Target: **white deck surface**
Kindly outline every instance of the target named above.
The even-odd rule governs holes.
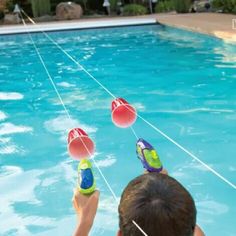
[[[34,25],[30,23],[27,23],[27,30],[25,26],[21,24],[17,25],[13,25],[1,26],[0,29],[0,35],[9,34],[24,33],[28,31],[30,32],[51,31],[67,30],[74,29],[83,29],[94,28],[109,27],[124,26],[135,25],[152,24],[157,23],[156,17],[152,16],[154,17],[134,18],[135,17],[127,18],[118,18],[110,19],[112,18],[106,19],[97,19],[89,20],[91,19],[85,20],[86,19],[74,21],[52,22],[41,23],[37,23],[37,25]]]

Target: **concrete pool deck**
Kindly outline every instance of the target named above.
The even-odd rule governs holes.
[[[84,19],[73,21],[59,21],[39,23],[36,25],[28,24],[27,30],[31,32],[52,31],[74,29],[98,28],[105,27],[127,26],[132,25],[138,25],[153,24],[158,23],[179,28],[193,31],[214,36],[227,41],[236,42],[236,21],[234,30],[233,24],[233,20],[236,19],[236,15],[225,14],[215,13],[204,13],[182,14],[178,14],[170,13],[168,14],[157,14],[135,17],[110,17],[88,19]],[[26,32],[26,28],[22,25],[7,25],[3,26],[0,26],[0,35],[9,34],[22,33]]]
[[[157,21],[162,24],[171,26],[179,28],[193,31],[215,36],[216,37],[227,41],[236,42],[236,21],[236,15],[216,13],[193,13],[191,14],[167,14],[169,15],[163,14],[157,15]]]

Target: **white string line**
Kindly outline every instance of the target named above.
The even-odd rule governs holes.
[[[138,117],[142,120],[148,125],[155,130],[164,137],[168,140],[174,144],[191,157],[196,161],[198,162],[226,183],[233,188],[236,189],[236,185],[234,184],[219,173],[207,164],[201,160],[185,148],[177,142],[171,138],[166,134],[151,123],[141,116],[142,115],[137,114]],[[116,96],[110,92],[108,88],[107,88],[92,75],[77,61],[69,54],[56,42],[47,34],[44,31],[40,30],[51,42],[55,45],[66,55],[77,65],[87,74],[98,84],[110,95],[114,98],[116,98]],[[23,11],[23,12],[30,21],[35,25],[37,24]],[[131,109],[129,110],[133,112]]]
[[[28,33],[31,40],[38,56],[42,64],[53,87],[54,88],[57,95],[66,113],[66,114],[71,122],[72,124],[72,119],[62,99],[52,78],[52,77],[49,72],[38,49],[30,33]],[[95,160],[93,156],[82,139],[80,138],[81,141],[86,149],[86,150],[92,158],[97,168],[104,179],[104,180],[111,192],[116,201],[119,202],[118,199],[115,194],[110,185],[101,171]],[[27,27],[23,18],[22,19],[23,23],[25,27]]]
[[[68,53],[54,40],[46,33],[44,31],[40,30],[54,45],[58,48],[70,59],[86,73],[90,77],[99,85],[112,97],[115,99],[117,98],[114,94],[101,83],[90,73],[76,60]],[[33,19],[29,17],[27,13],[22,9],[22,11],[24,14],[29,20],[32,24],[37,25]],[[136,138],[137,140],[138,138],[138,137],[136,133],[133,128],[132,126],[131,129],[131,130]]]
[[[137,140],[139,139],[139,138],[133,127],[134,126],[130,126],[130,128]]]
[[[57,43],[46,33],[44,31],[40,30],[40,32],[41,32],[55,45],[69,58],[78,66],[90,77],[105,90],[108,94],[114,98],[116,98],[116,96],[101,83],[89,72],[76,60],[68,53]],[[29,20],[35,25],[37,25],[33,20],[33,19],[28,16],[24,11],[23,9],[22,11]]]
[[[148,236],[138,224],[133,220],[132,219],[132,223],[139,229],[141,233],[143,233],[144,236]]]
[[[203,166],[214,174],[222,180],[233,188],[236,189],[236,185],[231,182],[228,180],[207,164],[201,160],[196,156],[189,151],[174,140],[164,133],[159,129],[148,121],[141,116],[140,115],[136,115],[141,119],[145,122],[145,123],[151,127],[163,136],[168,140],[174,144],[191,157],[198,162],[203,165]]]
[[[65,105],[64,104],[62,99],[56,87],[54,82],[53,81],[51,76],[44,62],[42,57],[39,52],[39,51],[34,42],[30,33],[27,31],[28,34],[32,43],[37,54],[40,60],[40,61],[42,64],[49,79],[53,87],[54,88],[59,99],[61,104],[63,107],[66,113],[69,118],[70,119],[71,119],[70,115]],[[22,20],[25,27],[26,27],[26,25],[21,13],[20,12]]]
[[[25,27],[30,38],[38,56],[48,76],[59,99],[67,115],[71,122],[72,122],[71,116],[70,115],[63,101],[51,76],[49,72],[37,47],[30,33],[27,29],[28,29],[26,24],[21,13],[20,13],[24,27]],[[111,193],[117,204],[119,204],[119,201],[116,195],[110,185],[106,178],[103,174],[101,170],[90,151],[87,147],[82,138],[80,138],[80,139],[84,146],[87,152],[88,152],[92,159],[94,164],[98,170],[103,179]],[[133,220],[132,221],[132,222],[144,236],[148,236],[140,226]]]

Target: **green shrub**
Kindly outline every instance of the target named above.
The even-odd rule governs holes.
[[[38,17],[49,14],[51,13],[51,9],[50,0],[31,0],[33,16],[36,17]]]
[[[220,0],[213,0],[212,4],[214,8],[222,8],[223,6],[223,2]]]
[[[116,10],[117,4],[117,0],[111,0],[109,1],[111,5],[111,10],[114,11]]]
[[[221,10],[226,13],[234,13],[235,15],[236,11],[236,0],[213,0],[212,5],[213,3],[213,8],[219,10]]]
[[[162,1],[158,2],[155,8],[155,12],[169,12],[175,10],[175,5],[173,0],[165,0],[167,1]]]
[[[125,6],[123,12],[124,15],[128,16],[132,16],[143,15],[147,13],[147,9],[143,6],[138,4],[129,4]]]
[[[176,12],[181,13],[188,13],[192,3],[191,4],[191,0],[174,0],[175,6],[175,8]]]

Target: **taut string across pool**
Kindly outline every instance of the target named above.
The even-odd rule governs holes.
[[[139,115],[138,116],[138,117],[148,124],[152,128],[161,134],[166,138],[177,146],[191,157],[197,161],[214,174],[235,189],[236,189],[236,185],[231,182],[224,177],[208,165],[202,161],[197,157],[183,147],[163,132],[161,131],[156,127]],[[91,78],[97,83],[110,95],[114,98],[116,98],[117,97],[92,75],[77,61],[70,55],[59,45],[46,33],[44,31],[40,31],[52,42],[64,53],[73,61],[84,71],[88,74],[90,78]],[[66,112],[68,115],[68,113],[67,109],[66,109],[61,97],[58,92],[52,78],[49,73],[47,69],[46,71],[48,75],[57,94],[62,104],[62,105]],[[39,51],[36,46],[29,32],[28,31],[29,34],[36,51],[40,58],[40,60],[43,64],[44,68],[46,69],[46,67],[41,56],[40,55]],[[34,24],[37,24],[23,11],[22,11],[30,21]],[[22,16],[23,24],[27,27],[23,18]],[[130,108],[126,106],[128,110]]]
[[[206,183],[207,189],[209,184],[209,192],[215,190],[215,188],[211,189],[214,181],[215,184],[218,184],[218,181],[215,181],[213,179],[205,183],[198,183],[192,184],[184,178],[182,179],[183,176],[186,177],[182,170],[189,171],[185,169],[188,168],[191,170],[188,174],[193,174],[189,181],[193,180],[196,173],[199,172],[200,170],[203,176],[204,175],[206,179],[209,178],[204,175],[204,169],[213,173],[220,180],[227,185],[219,185],[219,187],[232,194],[231,195],[233,197],[235,196],[236,185],[230,180],[230,176],[227,177],[225,175],[224,176],[221,173],[224,173],[226,168],[220,168],[220,171],[217,170],[219,168],[214,168],[211,165],[207,164],[207,161],[204,161],[196,156],[198,156],[189,151],[168,135],[154,125],[153,122],[150,122],[147,120],[140,113],[137,113],[137,117],[140,120],[143,121],[146,126],[151,127],[153,131],[157,132],[181,150],[186,153],[194,162],[188,162],[188,164],[184,163],[184,159],[182,160],[183,163],[179,164],[181,162],[177,157],[173,158],[172,151],[175,152],[177,156],[181,156],[182,154],[174,149],[171,149],[167,143],[163,143],[158,139],[158,142],[162,143],[168,152],[166,151],[166,155],[168,158],[166,158],[165,162],[171,161],[170,167],[169,169],[172,170],[174,176],[180,179],[183,182],[187,181],[185,184],[189,185],[189,188],[191,192],[191,188],[195,197],[197,198],[197,205],[198,203],[203,212],[200,211],[199,222],[205,225],[217,223],[217,215],[215,219],[208,211],[214,211],[214,208],[217,208],[219,213],[218,216],[220,217],[221,213],[226,219],[221,218],[220,221],[226,221],[228,224],[227,229],[223,227],[226,227],[225,225],[222,225],[221,230],[217,229],[217,227],[209,227],[209,229],[206,228],[207,233],[212,234],[214,233],[216,236],[218,232],[228,232],[228,235],[233,235],[235,232],[232,224],[230,222],[233,222],[232,219],[229,220],[230,215],[235,214],[235,208],[233,203],[233,199],[231,204],[231,200],[229,198],[226,205],[224,204],[218,203],[212,199],[213,195],[207,192],[201,194],[198,191],[201,191],[203,189],[200,187]],[[68,107],[71,107],[74,113],[76,108],[76,100],[74,105],[70,100],[64,98],[64,96],[59,92],[59,87],[63,87],[68,90],[68,98],[73,100],[73,94],[70,95],[70,88],[74,93],[81,93],[81,90],[84,87],[87,91],[94,90],[94,94],[89,94],[90,96],[86,96],[86,99],[80,98],[77,98],[83,102],[92,98],[96,101],[96,99],[101,99],[99,97],[104,95],[100,94],[100,90],[96,92],[92,84],[89,83],[85,87],[80,82],[77,85],[70,84],[68,82],[55,82],[57,76],[53,65],[49,66],[49,60],[45,61],[45,51],[41,43],[48,43],[41,36],[40,34],[36,34],[37,37],[37,42],[33,35],[30,32],[27,32],[35,51],[56,93],[61,105],[62,105],[68,119],[68,124],[63,126],[65,118],[62,121],[56,118],[52,121],[53,123],[45,122],[45,127],[52,131],[52,126],[55,133],[55,129],[57,133],[63,134],[65,139],[64,129],[67,131],[79,124],[75,122],[74,115],[73,116],[70,114]],[[80,71],[85,72],[85,74],[99,85],[112,99],[113,101],[118,99],[118,102],[125,110],[127,113],[131,113],[126,117],[132,118],[127,123],[119,119],[119,111],[117,117],[112,112],[113,122],[122,128],[122,124],[124,127],[130,127],[136,141],[140,136],[137,134],[135,126],[138,126],[139,133],[145,133],[145,137],[155,141],[157,139],[152,132],[145,129],[144,126],[138,122],[135,123],[136,120],[136,109],[125,100],[118,98],[108,89],[110,83],[110,87],[113,86],[113,82],[114,82],[114,87],[119,84],[118,81],[107,81],[107,85],[104,85],[105,82],[101,82],[101,75],[99,79],[90,73],[86,66],[82,65],[82,62],[79,62],[71,54],[70,50],[66,50],[60,43],[62,41],[62,44],[65,44],[62,39],[55,40],[51,35],[53,35],[57,33],[46,33],[42,31],[43,35],[59,49],[58,49],[79,67],[71,73],[76,74],[79,73]],[[110,178],[106,178],[103,170],[106,166],[117,165],[118,160],[111,155],[108,155],[106,159],[101,159],[98,152],[94,154],[93,151],[80,136],[78,136],[89,157],[90,156],[95,166],[102,177],[103,180],[107,186],[113,197],[116,205],[120,201],[115,192],[120,192],[120,181],[117,177],[115,181],[111,174],[114,171],[111,170],[107,172],[106,176],[109,176]],[[10,225],[7,230],[5,229],[3,230],[4,234],[9,235],[9,232],[12,233],[17,232],[19,235],[25,232],[25,235],[33,234],[52,235],[53,232],[62,232],[59,230],[63,228],[61,226],[56,226],[55,222],[50,223],[50,214],[46,214],[49,222],[47,225],[42,225],[38,222],[38,225],[36,221],[36,224],[30,225],[29,221],[28,223],[26,222],[24,226],[24,221],[19,220],[20,224],[23,224],[21,227],[10,228]],[[104,133],[101,134],[101,139],[107,143],[107,138],[109,139],[112,147],[114,146],[114,149],[123,149],[129,145],[131,148],[128,148],[126,152],[122,152],[122,155],[132,156],[132,143],[134,142],[125,135],[124,136],[120,132],[125,132],[121,130],[118,129],[114,130],[114,136],[109,137],[104,137]],[[176,43],[177,40],[174,41],[173,39],[165,39],[169,35],[170,38],[173,33],[175,36],[181,33],[178,30],[175,32],[175,30],[167,28],[167,32],[165,32],[166,29],[164,29],[164,33],[160,26],[145,26],[150,28],[150,36],[151,40],[155,40],[155,37],[159,37],[160,40],[164,37],[164,41],[166,40],[170,44],[169,47],[173,47],[172,53],[175,52],[175,47],[185,48],[185,46],[181,45],[182,39],[178,39],[178,42]],[[136,93],[143,95],[143,98],[145,98],[145,92],[148,95],[152,94],[153,96],[159,95],[159,96],[166,96],[165,93],[171,92],[166,88],[167,92],[152,90],[151,87],[147,88],[144,87],[146,84],[141,81],[137,81],[137,87],[132,87],[130,83],[127,88],[127,96],[124,96],[126,98],[131,96],[131,101],[134,100],[131,95],[133,94],[133,90],[136,90]],[[112,215],[113,219],[116,215],[111,209],[106,209],[109,204],[111,205],[108,195],[104,202],[98,217],[98,220],[109,219],[109,215]],[[113,227],[117,225],[111,222],[112,228],[110,228],[108,224],[100,225],[95,223],[94,233],[99,234],[99,235],[110,235],[116,231]],[[129,165],[125,166],[121,162],[119,168],[116,166],[115,170],[119,173],[123,173],[123,169],[128,172],[124,175],[129,176],[128,174],[132,173],[130,178],[138,172],[132,172],[131,168],[133,161],[127,160]],[[199,39],[199,43],[201,43],[201,39],[203,42],[208,40],[212,41],[217,45],[221,43],[214,39],[209,38],[207,36],[199,36],[192,33],[184,32],[186,34],[186,37],[195,37]],[[103,118],[103,114],[97,112],[97,116],[99,121],[102,117],[101,124],[100,125],[102,130],[104,125],[106,132],[111,128]],[[230,119],[235,119],[235,110],[228,109],[215,109],[215,113],[217,114],[217,112],[226,112],[229,113]],[[91,103],[86,108],[85,113],[90,115],[93,114],[93,110],[99,109],[99,105],[98,108],[94,107]],[[174,96],[187,96],[190,100],[193,97],[198,99],[195,93],[188,95],[188,94],[182,94],[178,90]],[[145,76],[145,73],[150,73],[150,76],[152,76],[151,65],[149,61],[146,69],[144,68],[142,76]],[[95,131],[97,129],[89,127],[88,125],[82,125],[86,132],[93,134]],[[234,78],[228,60],[225,66],[228,66],[227,73],[229,74],[228,77],[231,78]],[[121,37],[124,37],[125,40],[128,34],[124,31],[125,29],[115,29],[118,33],[121,33]],[[114,58],[121,53],[126,51],[125,46],[117,49],[117,52],[114,53]],[[96,62],[98,56],[106,63],[106,59],[109,61],[109,58],[99,54],[94,54]],[[147,235],[144,228],[139,227],[138,222],[133,221],[134,224],[144,235]],[[169,124],[171,126],[171,130],[174,126],[179,127],[179,125],[182,131],[181,132],[185,132],[183,127],[180,124]],[[66,217],[62,220],[62,224],[65,226],[67,221],[72,222],[70,217],[66,219]],[[88,118],[81,115],[81,121],[83,119],[88,122],[90,121],[93,125],[92,118],[87,119]],[[140,33],[146,33],[147,30],[144,27],[137,27],[138,30],[140,29]],[[94,46],[88,46],[88,54],[94,51]],[[115,39],[114,42],[107,42],[107,48],[113,47],[112,43],[116,43]],[[153,111],[147,111],[147,112],[155,123],[155,119],[153,120]],[[63,73],[63,66],[60,61],[57,66],[62,67],[58,69]],[[67,161],[62,165],[69,166],[73,165],[73,163]],[[54,50],[55,53],[53,57],[58,58],[59,60],[60,54]],[[149,49],[150,45],[146,44],[146,41],[143,42],[143,47]],[[235,171],[234,165],[230,166],[230,163],[227,168],[229,168],[233,172]],[[193,48],[196,47],[199,50],[201,49],[201,45],[193,45]],[[121,88],[118,88],[117,94],[123,94]],[[136,108],[142,110],[142,105],[136,104]],[[174,120],[167,117],[167,121],[165,121],[168,127],[168,122]],[[142,40],[131,34],[129,37],[134,37],[135,40]],[[103,69],[103,76],[108,75],[105,69]],[[157,112],[160,113],[168,113],[172,114],[173,112],[167,110],[166,112]],[[49,101],[58,104],[54,99],[50,98]],[[22,19],[27,31],[27,25],[22,16]],[[71,233],[70,228],[65,231],[65,235],[67,235],[69,231]],[[161,84],[159,80],[160,87],[165,88],[165,84]],[[100,183],[99,189],[101,185],[101,191],[107,191],[102,188],[102,183]],[[206,71],[209,75],[215,74],[211,71],[210,72]],[[0,131],[4,129],[4,124],[1,125]],[[63,117],[63,114],[59,111],[59,117]],[[212,63],[211,59],[207,58],[208,63]],[[208,204],[211,205],[211,203],[213,208],[207,208]],[[54,127],[58,125],[62,125],[62,128]],[[32,23],[35,23],[31,18],[28,18]],[[203,53],[200,56],[205,57],[207,55]],[[114,76],[119,76],[116,70]],[[221,202],[226,196],[221,196]],[[51,178],[49,181],[58,181]],[[178,82],[179,77],[176,77],[177,80],[173,82]],[[187,69],[186,74],[191,74]],[[39,86],[44,86],[41,81]],[[203,112],[207,110],[201,109],[200,112]],[[209,159],[209,161],[214,162],[214,159]],[[48,155],[45,149],[44,155]],[[95,65],[93,60],[91,66]],[[120,82],[120,86],[126,86],[122,85],[122,81]],[[102,107],[101,109],[106,110],[107,108]],[[11,171],[11,169],[8,170],[5,166],[6,171]],[[66,198],[63,197],[63,201],[66,201]],[[120,74],[120,76],[125,76],[125,74]],[[192,148],[197,152],[197,148]],[[43,174],[38,174],[35,178]],[[159,31],[156,36],[156,30]],[[102,48],[103,42],[100,42]],[[197,50],[193,53],[199,53]],[[71,65],[68,65],[69,68],[72,68]],[[104,103],[112,102],[110,100]],[[188,112],[182,113],[188,115]],[[159,146],[160,149],[162,149],[161,144]],[[175,166],[179,168],[176,171]],[[210,220],[209,215],[211,215],[212,218]],[[76,33],[81,34],[83,31]],[[86,55],[82,58],[85,60]],[[97,69],[101,70],[102,66]],[[153,80],[151,85],[154,86]],[[137,58],[137,62],[141,59]],[[109,70],[109,65],[102,68],[108,67]],[[204,86],[200,84],[197,84],[199,86]],[[98,98],[96,98],[96,95],[98,93]],[[47,167],[45,160],[45,168]],[[192,173],[194,170],[198,172]],[[86,46],[89,43],[85,42]],[[95,156],[98,156],[96,161]],[[106,29],[108,31],[113,29]],[[88,32],[90,34],[89,30],[84,32]],[[63,34],[70,34],[68,32]],[[29,47],[28,42],[26,46]],[[42,49],[44,52],[40,53]],[[201,166],[205,167],[203,170]],[[110,167],[110,169],[113,169],[114,167]],[[6,116],[2,119],[5,120]],[[124,110],[121,111],[121,115]],[[198,134],[194,134],[199,137]],[[101,145],[99,141],[97,143]],[[0,230],[2,229],[0,224]],[[153,45],[152,41],[150,44]],[[113,75],[111,72],[110,76]],[[166,33],[167,35],[162,35]],[[79,54],[84,52],[79,52]],[[233,61],[232,66],[234,66]],[[135,102],[133,102],[135,107]],[[163,105],[168,105],[163,103]],[[178,111],[176,116],[178,116]],[[0,113],[0,115],[5,113]],[[135,59],[135,56],[132,58]],[[43,134],[40,135],[43,137]],[[30,50],[26,48],[26,50]],[[74,87],[78,87],[78,89]],[[176,136],[174,132],[174,136]],[[90,134],[88,134],[88,138]],[[104,148],[104,150],[108,150]],[[121,176],[121,180],[123,179]],[[46,186],[50,186],[50,184]]]

